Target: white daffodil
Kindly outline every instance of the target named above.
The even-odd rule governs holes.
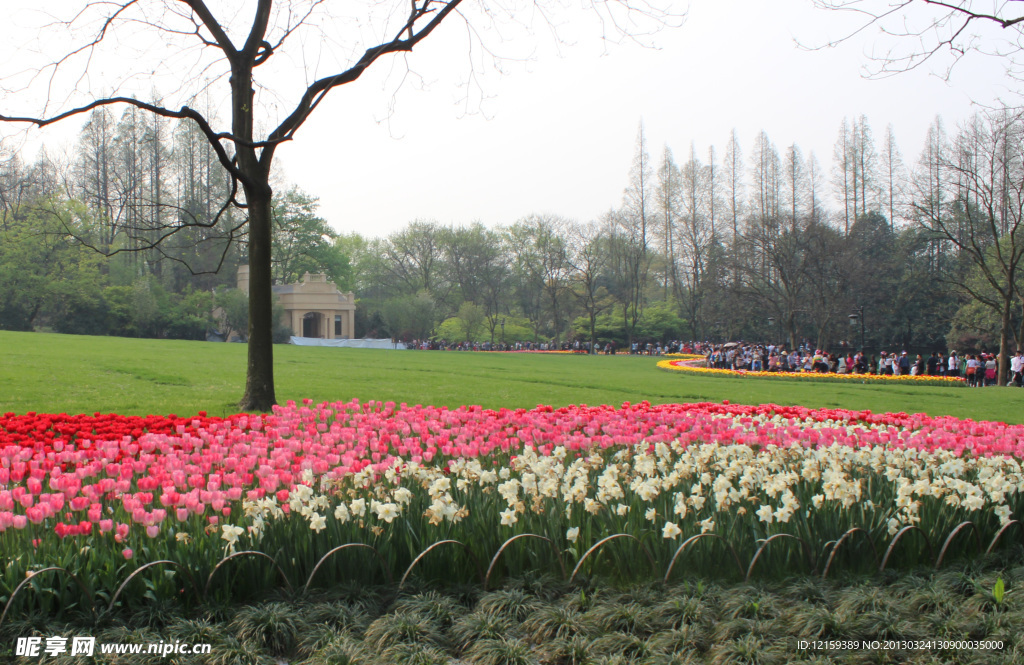
[[[393,503],[388,503],[384,504],[379,504],[376,509],[377,518],[390,524],[399,514],[398,506]]]
[[[501,511],[501,525],[506,526],[510,526],[514,524],[518,521],[517,515],[515,509],[510,508],[503,511]]]
[[[226,524],[222,526],[222,537],[227,543],[226,547],[227,547],[229,551],[233,552],[239,538],[245,531],[242,527]]]
[[[325,516],[319,513],[313,513],[310,519],[310,528],[318,533],[323,530],[326,526],[326,520]]]
[[[566,539],[571,542],[575,543],[579,536],[580,527],[572,527],[567,530],[566,535]]]
[[[663,528],[663,538],[668,539],[676,539],[682,532],[678,525],[672,522],[666,522]]]

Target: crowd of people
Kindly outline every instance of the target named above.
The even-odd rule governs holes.
[[[413,340],[407,344],[407,349],[424,350],[470,351],[538,351],[571,350],[571,346],[566,343],[560,345],[553,342],[513,342],[507,343],[475,342],[465,341],[457,342],[441,339],[443,340]]]
[[[783,372],[812,372],[846,374],[946,376],[963,377],[970,387],[996,386],[998,363],[996,355],[984,352],[960,354],[955,350],[948,353],[934,352],[928,355],[884,351],[869,355],[861,351],[832,353],[814,348],[806,342],[791,350],[772,344],[751,344],[740,342],[722,344],[677,340],[666,342],[634,342],[621,350],[612,342],[599,343],[593,346],[585,340],[564,341],[492,343],[488,342],[450,342],[446,340],[412,340],[406,348],[422,350],[483,351],[554,351],[613,355],[624,351],[631,355],[654,356],[691,353],[704,355],[706,367],[750,371]],[[1010,384],[1024,387],[1024,352],[1018,352],[1010,360]]]
[[[882,352],[868,356],[864,352],[830,353],[803,345],[792,351],[773,345],[759,345],[732,343],[710,347],[706,350],[705,357],[707,367],[752,371],[783,372],[811,372],[844,374],[909,375],[963,377],[970,387],[996,386],[998,363],[996,354],[984,353],[958,354],[955,350],[946,355],[940,352],[933,352],[927,357],[917,354],[911,355],[906,352]],[[1013,385],[1024,386],[1024,352],[1019,352],[1011,358],[1010,380]]]
[[[606,354],[613,355],[621,350],[612,342],[599,343],[592,345],[588,340],[577,340],[558,343],[554,340],[542,342],[512,342],[504,344],[500,343],[463,341],[453,342],[446,340],[413,340],[407,344],[407,349],[426,350],[481,351],[555,351],[581,353]],[[645,355],[658,356],[676,353],[690,353],[701,348],[701,344],[674,340],[666,343],[634,342],[629,346],[629,354],[634,355]]]

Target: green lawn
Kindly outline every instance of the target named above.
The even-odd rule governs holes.
[[[275,348],[277,400],[375,400],[455,406],[474,403],[489,408],[528,408],[540,404],[617,404],[647,400],[653,403],[716,401],[753,404],[770,402],[821,407],[915,412],[1018,423],[1024,422],[1024,390],[1007,388],[968,389],[964,388],[834,384],[787,381],[688,376],[657,370],[655,357],[396,351],[280,346]],[[204,409],[212,415],[232,414],[243,391],[246,346],[235,344],[0,332],[0,412],[116,412],[126,414],[191,414]]]

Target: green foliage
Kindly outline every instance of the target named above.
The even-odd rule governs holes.
[[[70,202],[51,204],[43,201],[39,207],[24,206],[22,215],[10,215],[0,229],[0,329],[15,330],[31,330],[35,326],[50,325],[62,315],[71,314],[88,328],[87,332],[95,332],[94,326],[86,322],[103,315],[97,313],[98,306],[97,283],[100,275],[95,257],[89,255],[89,251],[72,239],[72,233],[83,230],[89,223],[84,207]]]
[[[598,342],[603,343],[612,342],[621,347],[626,344],[627,336],[625,323],[620,312],[606,312],[596,316],[595,327],[595,335]],[[590,333],[590,320],[585,317],[578,317],[572,323],[572,331],[575,336],[582,339],[589,339]]]
[[[233,333],[244,337],[247,333],[248,327],[248,295],[237,289],[227,289],[217,293],[215,300],[217,307],[221,310],[220,319],[222,323],[222,331],[228,338]]]
[[[316,215],[319,200],[295,186],[274,196],[272,211],[273,221],[272,278],[281,283],[299,282],[304,272],[323,273],[344,292],[352,289],[353,271],[342,244],[337,242],[338,235],[323,218]]]
[[[436,306],[432,297],[426,291],[422,291],[415,296],[406,296],[392,299],[386,302],[380,312],[382,323],[393,339],[426,339],[431,337],[436,323]]]
[[[469,301],[465,301],[460,305],[457,317],[461,329],[464,334],[465,341],[470,341],[476,338],[482,329],[485,318],[485,313],[480,307]]]
[[[237,289],[225,289],[216,294],[215,302],[218,310],[207,319],[218,323],[222,331],[229,339],[233,334],[245,339],[248,333],[248,308],[249,304],[247,295]],[[289,337],[295,333],[284,322],[286,311],[275,296],[273,303],[274,326],[273,331],[273,340],[275,344],[283,344],[288,342]]]
[[[672,309],[669,303],[655,303],[645,309],[638,323],[636,338],[642,341],[665,342],[670,340],[683,338],[683,334],[686,324]]]
[[[946,338],[948,348],[956,350],[961,353],[998,350],[999,342],[999,315],[990,308],[979,301],[971,301],[964,304],[957,310]]]
[[[463,321],[457,317],[452,317],[445,320],[436,327],[433,337],[439,340],[443,340],[456,341],[462,338],[464,327]]]

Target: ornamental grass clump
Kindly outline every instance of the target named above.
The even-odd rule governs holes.
[[[500,637],[496,638],[486,638],[472,644],[466,651],[463,656],[466,661],[475,665],[540,665],[538,658],[529,644],[519,639],[511,637]]]
[[[306,620],[289,604],[278,602],[272,602],[244,608],[237,613],[229,626],[239,641],[244,645],[254,651],[267,651],[278,656],[289,654],[295,650],[301,635],[309,631],[310,627]]]

